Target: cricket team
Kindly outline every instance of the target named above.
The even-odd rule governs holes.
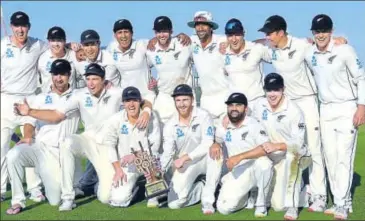
[[[270,207],[277,211],[285,211],[284,220],[297,220],[299,207],[308,207],[309,212],[323,212],[337,219],[347,219],[352,210],[351,186],[359,125],[365,124],[365,75],[364,68],[355,51],[343,37],[332,37],[333,23],[329,16],[321,13],[313,18],[311,28],[313,39],[297,38],[288,34],[286,20],[276,14],[266,19],[260,30],[265,38],[252,41],[245,40],[245,29],[238,19],[230,19],[225,26],[225,36],[214,33],[218,28],[210,12],[198,11],[187,25],[196,31],[191,37],[183,33],[173,36],[173,24],[167,16],[158,16],[152,25],[156,36],[151,40],[133,39],[133,26],[126,18],[115,21],[113,29],[115,39],[103,50],[99,34],[91,29],[82,32],[79,43],[67,43],[65,30],[57,26],[50,28],[47,37],[48,43],[28,35],[31,25],[28,15],[20,10],[11,16],[12,35],[1,39],[1,201],[5,200],[8,181],[11,185],[11,206],[5,213],[12,215],[20,213],[26,206],[26,197],[22,182],[25,176],[30,199],[39,203],[47,199],[50,204],[59,206],[59,211],[69,211],[76,207],[75,198],[84,195],[86,187],[91,187],[100,202],[116,207],[128,207],[136,196],[139,188],[138,181],[141,177],[150,180],[151,174],[139,172],[134,164],[135,156],[130,150],[142,151],[140,146],[148,147],[157,159],[154,163],[168,182],[167,204],[170,209],[179,209],[201,202],[203,214],[229,214],[245,208],[255,208],[254,217],[266,217]],[[15,129],[20,126],[23,135],[13,148],[9,148]],[[161,196],[147,199],[147,207],[159,207]],[[272,64],[277,73],[263,74],[263,62]],[[327,205],[327,177],[334,201],[333,206]],[[81,170],[81,158],[88,159],[86,171]],[[82,133],[77,133],[80,121],[85,129]],[[151,70],[154,66],[158,78],[152,77]],[[302,180],[308,170],[308,185]]]

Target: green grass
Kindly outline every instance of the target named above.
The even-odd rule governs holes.
[[[255,219],[254,215],[254,210],[242,210],[233,214],[226,216],[217,213],[210,216],[203,216],[200,210],[201,206],[200,204],[190,207],[177,210],[173,210],[166,208],[147,208],[145,200],[135,203],[128,208],[124,209],[120,208],[112,208],[107,205],[102,204],[92,197],[77,199],[78,207],[70,212],[58,213],[58,207],[53,207],[46,203],[42,203],[38,204],[28,200],[26,210],[20,214],[15,216],[9,216],[4,213],[10,204],[10,200],[1,203],[1,220],[125,220],[162,220],[166,219],[171,220],[220,220],[250,220]],[[361,127],[360,131],[355,162],[355,171],[354,180],[355,192],[353,202],[354,213],[349,215],[351,220],[365,220],[365,185],[361,185],[362,179],[365,175],[365,169],[364,165],[365,157],[365,127]],[[333,220],[333,216],[327,216],[321,213],[310,213],[304,210],[300,214],[299,220]],[[268,216],[262,220],[282,220],[284,213],[270,210]],[[10,194],[8,191],[7,195],[9,198]]]

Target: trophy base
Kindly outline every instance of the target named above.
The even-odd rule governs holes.
[[[162,195],[168,192],[169,190],[169,188],[165,180],[159,180],[151,183],[147,183],[145,186],[146,192],[146,197],[147,199],[154,198],[154,197]]]

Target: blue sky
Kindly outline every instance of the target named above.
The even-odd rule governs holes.
[[[302,37],[312,36],[310,30],[311,21],[314,16],[320,13],[328,14],[333,19],[336,36],[345,36],[356,50],[361,60],[365,62],[365,42],[364,38],[365,22],[365,1],[360,2],[300,1],[285,1],[281,2],[265,1],[248,2],[244,1],[176,1],[172,2],[162,1],[142,1],[138,2],[128,1],[60,1],[53,2],[40,1],[1,1],[8,33],[10,33],[9,19],[12,13],[19,10],[26,12],[30,17],[32,25],[30,35],[38,38],[45,39],[49,28],[56,25],[63,27],[66,32],[68,41],[79,41],[81,32],[87,29],[94,29],[99,32],[103,45],[107,45],[113,38],[112,28],[115,21],[121,18],[128,18],[134,26],[134,38],[151,38],[153,34],[152,28],[155,17],[162,15],[169,16],[173,23],[175,34],[182,32],[193,35],[193,29],[189,28],[186,23],[192,19],[195,12],[199,10],[207,10],[213,13],[214,20],[221,26],[215,33],[223,34],[224,25],[229,19],[234,17],[241,20],[246,30],[246,39],[251,40],[264,37],[263,33],[257,32],[267,17],[276,14],[283,16],[287,20],[289,33],[295,36]]]

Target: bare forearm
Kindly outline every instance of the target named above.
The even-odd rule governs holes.
[[[142,109],[149,108],[152,110],[152,103],[149,101],[145,99],[143,100]]]
[[[57,123],[63,120],[64,118],[64,116],[63,116],[54,110],[44,110],[30,109],[28,115],[39,120],[40,120],[52,123]]]
[[[34,132],[34,126],[30,124],[25,124],[24,127],[24,138],[33,138]]]
[[[249,151],[239,154],[239,157],[240,161],[247,159],[255,159],[266,155],[266,152],[264,150],[261,145]]]
[[[116,172],[123,170],[121,169],[121,165],[119,161],[116,161],[112,163],[112,165],[114,169],[115,173]]]

